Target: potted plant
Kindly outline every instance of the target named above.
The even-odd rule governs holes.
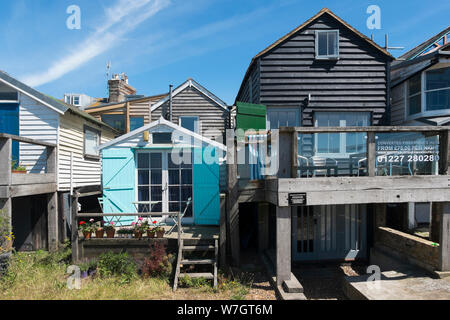
[[[89,222],[81,221],[80,220],[79,227],[79,228],[83,234],[84,238],[87,240],[91,238],[91,234],[97,230],[97,228],[94,223],[94,219],[90,219]]]
[[[15,160],[11,162],[11,169],[12,173],[26,174],[27,172],[27,171],[26,167],[23,166],[17,163],[19,162]]]
[[[115,234],[115,230],[116,231],[114,226],[114,222],[110,222],[103,226],[104,231],[106,232],[107,238],[114,238]]]
[[[157,221],[153,221],[153,223],[154,227],[150,229],[152,231],[149,231],[153,234],[153,238],[163,238],[165,231],[165,230],[162,226],[158,225]]]
[[[103,227],[102,229],[101,225],[100,227],[97,227],[95,231],[96,237],[97,238],[103,238],[104,236],[105,231]]]
[[[149,229],[149,225],[147,221],[144,222],[142,217],[139,217],[138,221],[137,223],[133,222],[132,224],[134,231],[135,238],[140,239],[141,239],[143,234]]]

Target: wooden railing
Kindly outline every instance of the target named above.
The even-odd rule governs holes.
[[[56,170],[57,166],[57,146],[56,144],[27,138],[3,133],[0,133],[0,186],[10,186],[14,188],[11,194],[1,194],[6,192],[0,192],[0,198],[1,197],[15,197],[52,192],[56,192],[56,178],[57,174]],[[11,168],[12,160],[12,149],[13,141],[41,146],[45,147],[46,157],[45,173],[29,173],[25,174],[13,173]],[[41,187],[44,185],[48,187]]]
[[[298,147],[298,135],[301,134],[309,135],[329,133],[365,133],[367,137],[365,156],[367,164],[367,174],[370,178],[376,176],[376,165],[377,161],[376,138],[376,134],[403,133],[420,133],[426,136],[434,135],[439,136],[439,146],[438,175],[449,175],[450,149],[450,140],[449,142],[450,131],[449,127],[429,126],[419,126],[415,127],[411,126],[371,126],[369,127],[281,127],[279,132],[280,136],[279,141],[279,160],[280,168],[278,177],[283,178],[298,178],[298,158],[299,154]]]

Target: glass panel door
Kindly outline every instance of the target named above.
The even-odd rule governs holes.
[[[142,202],[147,202],[150,204],[140,204],[138,207],[139,212],[144,212],[150,210],[152,212],[163,212],[163,168],[163,157],[165,155],[161,152],[138,152],[137,171],[137,189],[138,187],[137,201]]]
[[[177,165],[172,161],[170,151],[140,151],[137,155],[137,201],[142,202],[148,202],[150,205],[140,204],[138,208],[140,212],[146,211],[150,208],[151,212],[183,212],[186,207],[188,199],[193,198],[192,193],[192,164],[185,164]],[[192,203],[187,210],[182,223],[189,223],[193,222]]]
[[[192,200],[192,164],[183,164],[179,165],[174,163],[171,158],[170,154],[168,154],[168,175],[169,179],[168,184],[168,201],[169,211],[174,212],[180,211],[183,212],[186,207],[188,199],[191,198]],[[190,205],[186,212],[183,222],[188,222],[193,221],[192,205]]]

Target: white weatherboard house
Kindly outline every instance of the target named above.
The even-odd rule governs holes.
[[[226,146],[192,131],[175,124],[162,118],[100,146],[102,158],[103,213],[133,213],[138,212],[172,213],[184,211],[190,197],[193,203],[188,208],[182,222],[198,225],[219,225],[220,212],[219,165],[220,159],[226,151]],[[120,223],[126,225],[135,219],[121,217]]]
[[[0,71],[0,132],[33,139],[55,144],[57,148],[56,175],[59,209],[59,218],[62,226],[63,216],[67,209],[64,204],[68,202],[68,195],[71,189],[87,187],[92,188],[99,188],[101,184],[101,162],[97,147],[101,144],[114,139],[118,132],[85,112],[35,90],[4,72]],[[33,201],[31,196],[27,196],[26,199],[13,200],[13,207],[12,224],[17,225],[16,232],[16,250],[21,248],[31,250],[39,249],[37,245],[33,245],[32,227],[34,222],[29,219],[40,219],[26,212],[26,208],[39,206],[35,204],[24,205],[28,201]],[[29,174],[45,173],[46,168],[46,151],[45,147],[19,142],[13,142],[12,153],[12,159],[25,168]],[[25,207],[16,212],[21,205]],[[35,215],[43,214],[36,211]]]

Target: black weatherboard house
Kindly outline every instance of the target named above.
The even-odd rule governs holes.
[[[330,125],[340,125],[332,120],[337,112],[365,112],[360,118],[369,119],[371,125],[388,124],[387,113],[389,94],[389,66],[393,58],[387,51],[352,27],[326,8],[262,51],[253,58],[242,82],[236,101],[267,105],[267,119],[271,129],[280,126],[314,126],[317,122],[330,122]],[[319,116],[318,112],[327,112],[323,116]],[[285,117],[279,113],[290,115]]]
[[[419,239],[411,240],[408,235],[390,229],[391,220],[403,216],[391,213],[390,207],[398,203],[433,201],[437,203],[448,201],[450,189],[447,182],[448,130],[444,127],[390,127],[390,111],[391,63],[394,59],[386,50],[348,24],[325,7],[310,19],[262,51],[253,58],[246,72],[236,98],[235,128],[247,130],[244,140],[236,133],[237,148],[227,140],[227,160],[245,145],[247,164],[228,164],[228,195],[227,237],[232,261],[240,265],[241,251],[258,250],[269,265],[273,264],[278,292],[299,293],[301,289],[291,269],[292,264],[332,261],[339,262],[360,260],[375,264],[374,257],[384,257],[384,253],[401,252],[428,270],[447,270],[450,266],[444,239],[439,249],[429,241],[422,247]],[[278,163],[277,173],[266,170],[267,154]],[[270,150],[258,149],[257,140],[269,137]],[[419,157],[414,151],[404,154],[394,151],[400,145],[405,150],[423,150]],[[418,245],[420,254],[409,248],[409,239]],[[430,257],[424,264],[420,263],[424,254]],[[448,234],[441,223],[440,235]],[[434,206],[441,217],[442,206]],[[266,129],[256,133],[247,129]],[[277,140],[279,149],[273,146]],[[257,163],[262,160],[262,169]]]

